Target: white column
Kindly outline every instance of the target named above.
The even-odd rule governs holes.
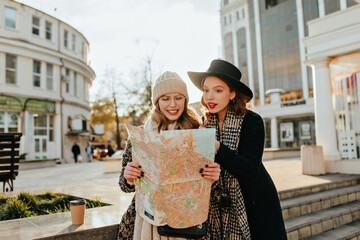
[[[258,73],[259,89],[260,101],[260,105],[265,105],[264,85],[263,69],[262,52],[261,38],[260,19],[259,4],[259,0],[254,0],[254,17],[255,23],[256,41],[257,57]]]
[[[245,22],[246,38],[247,58],[248,72],[248,76],[249,86],[251,90],[255,93],[255,88],[253,76],[252,54],[251,36],[250,29],[250,22],[249,17],[250,19],[249,9],[249,5],[250,4],[246,3],[245,10]],[[254,97],[251,101],[254,105],[255,103],[255,98]]]
[[[338,149],[336,137],[336,132],[334,114],[334,110],[332,104],[332,94],[331,87],[330,72],[328,64],[328,60],[324,59],[312,63],[314,84],[314,103],[315,119],[316,139],[317,145],[323,146],[324,156],[325,160],[340,160],[340,155]]]
[[[232,20],[231,20],[233,36],[233,47],[234,61],[234,65],[238,67],[239,67],[238,55],[237,38],[237,33],[236,20],[233,20],[233,17],[231,12],[230,15],[229,15]]]
[[[340,10],[344,10],[348,7],[347,6],[346,0],[340,0]]]
[[[318,0],[319,15],[319,19],[320,18],[325,16],[325,5],[324,0]]]
[[[277,148],[279,147],[278,142],[278,138],[277,123],[277,119],[276,117],[272,117],[271,120],[271,148]]]
[[[302,84],[303,98],[308,100],[309,96],[309,91],[307,73],[307,69],[305,64],[304,63],[306,59],[305,52],[305,47],[303,41],[302,41],[304,37],[304,28],[303,15],[302,0],[296,0],[297,17],[298,27],[299,42],[300,58],[301,72],[302,80]]]

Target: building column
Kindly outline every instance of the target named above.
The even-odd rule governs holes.
[[[235,23],[235,19],[233,22],[233,18],[232,13],[230,13],[232,28],[233,28],[232,31],[233,39],[232,37],[233,41],[233,45],[234,61],[234,65],[238,67],[239,67],[238,53],[237,36],[237,28]]]
[[[255,88],[253,74],[252,55],[251,33],[250,28],[250,19],[249,8],[249,4],[247,1],[245,9],[245,20],[246,40],[247,61],[248,71],[248,80],[250,89],[255,93]],[[252,98],[251,102],[255,105],[255,98]]]
[[[346,0],[340,0],[340,10],[345,10],[347,8],[347,4]]]
[[[303,15],[302,0],[296,0],[297,17],[298,29],[299,41],[300,61],[301,68],[302,84],[303,98],[308,100],[309,96],[309,91],[307,73],[307,69],[305,63],[304,63],[306,59],[305,52],[305,47],[303,41],[302,41],[304,37],[304,26]]]
[[[318,0],[319,17],[320,18],[325,16],[325,5],[324,0]]]
[[[318,61],[311,64],[313,69],[314,89],[314,103],[315,119],[316,139],[317,145],[323,146],[324,156],[325,160],[331,161],[334,160],[338,160],[341,158],[338,149],[337,141],[336,136],[336,128],[335,121],[334,112],[332,104],[332,95],[330,75],[329,63],[327,59],[323,59]]]
[[[253,5],[254,3],[254,17],[255,23],[256,43],[257,57],[258,73],[259,89],[260,105],[265,105],[264,85],[263,66],[262,51],[261,32],[260,19],[259,0],[254,0]]]
[[[278,138],[277,123],[277,119],[276,117],[272,117],[271,120],[271,148],[279,148],[278,142]]]

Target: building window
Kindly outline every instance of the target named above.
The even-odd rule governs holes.
[[[77,74],[78,73],[74,72],[74,95],[77,96],[78,95],[77,92]]]
[[[33,86],[36,87],[41,87],[41,62],[34,60],[33,63]]]
[[[70,89],[70,70],[68,69],[66,69],[66,93],[69,93]]]
[[[228,4],[229,2],[229,0],[224,0],[224,6]]]
[[[49,141],[52,142],[54,141],[54,115],[49,115],[49,129],[48,127],[49,133]]]
[[[236,11],[236,19],[239,20],[240,18],[239,11]]]
[[[7,7],[5,7],[5,25],[7,28],[16,29],[17,25],[16,27],[17,15],[17,11],[15,9]]]
[[[227,19],[225,15],[224,18],[224,25],[227,25]]]
[[[319,17],[318,2],[318,0],[303,0],[303,12],[304,30],[305,36],[308,36],[308,27],[307,22],[311,20]]]
[[[39,36],[40,34],[40,18],[33,16],[32,19],[32,33],[35,35]]]
[[[328,0],[324,2],[325,4],[325,15],[327,15],[335,12],[340,10],[340,0]]]
[[[73,33],[72,35],[72,49],[75,53],[76,47],[76,37]]]
[[[242,18],[245,18],[245,11],[244,7],[241,11],[242,15]]]
[[[350,7],[355,5],[360,4],[360,1],[356,0],[347,0],[347,7]]]
[[[46,25],[45,31],[46,37],[47,40],[52,40],[52,23],[48,21],[47,20],[45,25]]]
[[[5,133],[20,132],[19,126],[20,128],[19,119],[19,113],[15,112],[0,112],[0,133]]]
[[[230,61],[228,62],[234,63],[234,57],[233,44],[233,40],[232,33],[230,32],[226,34],[224,38],[225,56],[225,60]]]
[[[47,89],[50,90],[54,90],[53,85],[53,65],[48,63],[46,64],[47,72],[46,70],[47,76],[46,75],[47,82]]]
[[[17,57],[12,55],[6,54],[6,83],[12,84],[16,84],[18,82],[16,81],[17,75]]]
[[[232,22],[232,17],[230,13],[229,18],[229,24],[233,23]]]
[[[67,49],[69,47],[68,42],[68,36],[69,34],[67,30],[64,30],[64,45]]]

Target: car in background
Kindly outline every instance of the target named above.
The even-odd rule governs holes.
[[[93,149],[93,159],[97,159],[98,152],[99,150],[100,158],[100,159],[105,158],[107,155],[108,150],[107,149],[105,144],[103,143],[92,143]]]
[[[119,158],[122,157],[122,156],[124,152],[124,150],[117,150],[111,157],[115,158]]]

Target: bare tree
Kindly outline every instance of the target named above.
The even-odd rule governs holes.
[[[122,75],[121,73],[117,73],[115,69],[114,68],[110,68],[108,67],[105,71],[104,77],[101,82],[102,84],[100,91],[101,91],[101,95],[109,95],[110,98],[113,103],[113,108],[115,116],[114,116],[116,124],[116,138],[115,142],[116,142],[118,148],[122,147],[121,146],[120,122],[119,112],[119,108],[123,101],[124,101],[123,96],[124,96],[123,91],[122,86],[124,86],[124,82],[122,80]]]

